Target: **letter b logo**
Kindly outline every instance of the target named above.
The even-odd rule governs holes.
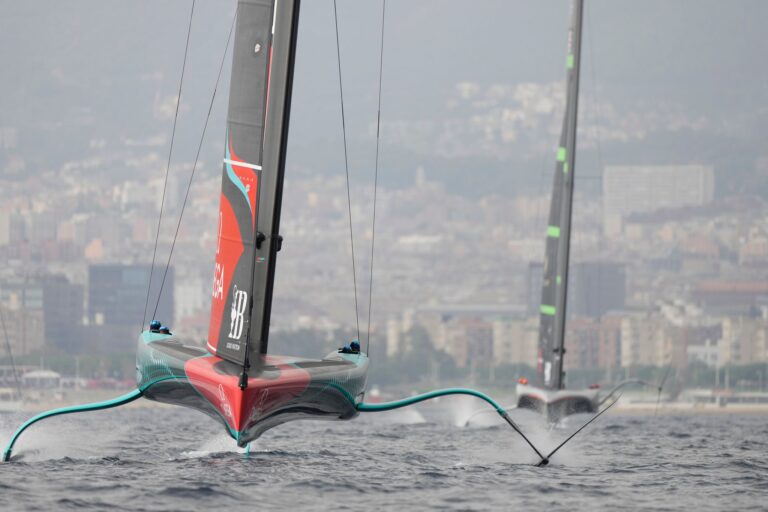
[[[244,314],[248,298],[247,292],[237,289],[237,286],[234,286],[233,295],[233,299],[230,314],[230,331],[228,335],[229,338],[239,340],[242,334],[244,323]]]

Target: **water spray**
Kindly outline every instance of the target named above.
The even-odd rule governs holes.
[[[536,466],[542,466],[546,465],[551,457],[573,438],[590,424],[616,404],[622,395],[620,393],[610,404],[590,419],[578,429],[563,441],[554,449],[548,454],[546,458],[542,458],[542,461]]]

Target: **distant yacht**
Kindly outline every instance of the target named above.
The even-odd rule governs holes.
[[[556,165],[546,240],[542,294],[536,384],[529,384],[527,379],[520,379],[517,385],[518,407],[536,410],[547,416],[550,421],[556,421],[565,416],[576,413],[596,413],[599,406],[599,389],[565,390],[565,373],[564,369],[566,312],[575,164],[579,81],[582,33],[583,0],[575,0],[572,4],[566,63],[567,75],[567,91],[566,108],[561,136],[556,155]]]

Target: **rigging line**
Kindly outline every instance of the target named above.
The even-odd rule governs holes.
[[[591,10],[585,8],[587,15],[587,36],[589,49],[590,71],[592,85],[594,93],[593,108],[595,112],[595,131],[598,156],[598,164],[600,167],[600,176],[601,180],[604,170],[604,166],[600,127],[599,126],[600,111],[597,99],[597,92],[598,88],[596,78],[596,70],[594,53],[593,32],[591,20]]]
[[[153,317],[156,315],[162,293],[179,232],[195,173],[211,113],[218,88],[223,68],[230,44],[239,8],[237,8],[233,17],[227,41],[221,61],[205,121],[198,146],[195,158],[188,182],[185,194],[168,257],[153,313]]]
[[[599,174],[596,176],[582,176],[581,179],[600,181],[600,185],[602,185],[604,168],[599,124],[600,112],[598,100],[598,91],[596,79],[596,71],[593,40],[594,38],[593,26],[591,22],[591,10],[584,5],[584,10],[586,14],[586,36],[589,54],[590,70],[590,76],[592,87],[592,98],[590,102],[585,102],[585,105],[589,105],[595,119],[595,123],[594,130],[597,150]],[[597,250],[598,254],[597,277],[598,292],[596,298],[599,310],[602,300],[601,294],[603,289],[603,270],[604,244],[605,240],[604,233],[599,233]],[[601,189],[601,215],[604,221],[604,203]]]
[[[381,36],[380,49],[378,96],[376,136],[375,169],[374,176],[372,226],[372,233],[369,281],[368,314],[368,319],[366,345],[366,352],[370,360],[371,315],[372,309],[373,278],[374,262],[375,234],[376,218],[377,190],[379,163],[380,135],[381,104],[382,88],[383,64],[384,37],[385,29],[385,18],[386,0],[382,0]]]
[[[21,387],[21,382],[20,382],[10,341],[8,334],[4,315],[1,306],[0,308],[0,323],[2,324],[2,328],[4,336],[6,346],[12,369],[15,384],[18,396],[21,398],[22,394]]]
[[[657,388],[658,393],[657,394],[657,398],[654,416],[658,416],[659,405],[660,407],[661,394],[663,390],[664,385],[669,375],[672,365],[671,360],[667,367],[663,377],[660,383]]]
[[[142,331],[146,323],[146,318],[156,258],[160,232],[163,214],[171,160],[173,151],[179,108],[181,100],[182,88],[188,53],[195,4],[195,0],[192,0],[188,28],[185,45],[184,56],[177,94],[171,140],[168,155],[160,208],[152,259],[142,322],[141,327]]]
[[[337,8],[337,2],[334,0],[334,16],[337,56],[341,114],[343,137],[344,156],[348,205],[348,213],[352,262],[353,285],[355,304],[355,315],[358,343],[360,338],[359,312],[357,288],[355,256],[353,230],[351,203],[350,183],[347,144],[342,79],[339,34]]]

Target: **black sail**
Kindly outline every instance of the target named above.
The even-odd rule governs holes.
[[[266,353],[266,338],[261,335],[265,325],[267,330],[276,251],[280,247],[275,235],[278,229],[284,165],[296,25],[298,18],[298,0],[238,0],[233,59],[219,215],[218,235],[208,347],[213,352],[224,359],[247,366],[251,352]]]
[[[565,338],[566,306],[574,181],[579,80],[582,28],[583,0],[574,0],[572,4],[566,63],[567,81],[566,110],[557,155],[546,242],[543,276],[542,298],[540,310],[539,358],[537,372],[539,385],[554,389],[562,389],[564,385],[563,361],[565,350],[564,344]]]

